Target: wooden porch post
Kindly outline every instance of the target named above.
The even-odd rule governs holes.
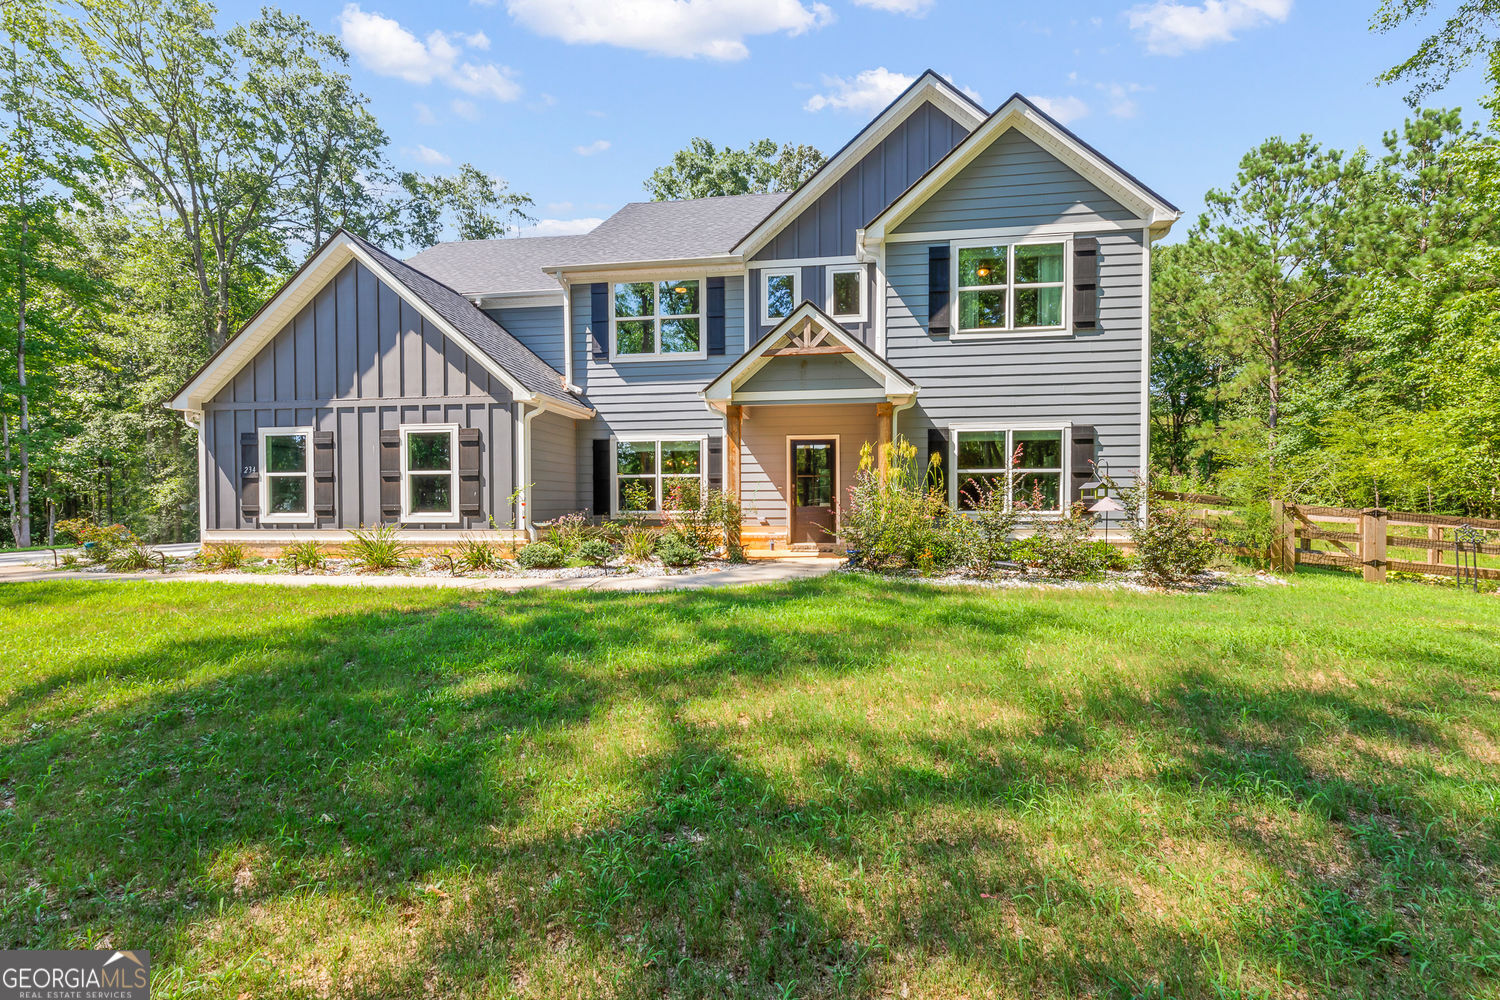
[[[877,450],[877,466],[881,483],[885,483],[889,475],[893,435],[893,406],[890,402],[876,403],[876,410],[878,431]]]
[[[725,409],[726,419],[726,438],[724,455],[725,467],[725,490],[737,497],[740,493],[741,457],[742,407],[738,405],[727,405]]]

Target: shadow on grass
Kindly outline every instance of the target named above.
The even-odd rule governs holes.
[[[1247,651],[1238,674],[1160,663],[1148,674],[1026,669],[1038,641],[1085,644],[1163,599],[1126,599],[1113,610],[904,585],[833,581],[764,589],[649,595],[524,595],[347,613],[184,641],[170,633],[125,657],[85,652],[9,695],[0,716],[42,711],[103,672],[143,693],[105,710],[78,710],[2,749],[0,830],[0,938],[7,946],[64,947],[102,936],[151,948],[168,994],[233,970],[226,989],[375,997],[433,992],[717,996],[866,996],[898,991],[907,976],[934,993],[1005,988],[1058,996],[1084,992],[1123,996],[1442,995],[1494,983],[1496,824],[1464,825],[1439,773],[1390,766],[1372,746],[1441,760],[1465,752],[1450,728],[1426,716],[1428,690],[1311,689],[1266,680],[1280,653],[1253,643],[1254,621],[1222,642]],[[699,705],[821,684],[884,709],[894,664],[929,658],[957,634],[994,675],[962,674],[962,686],[986,686],[1023,720],[1021,727],[875,723],[860,714],[765,717],[731,730],[693,715]],[[1219,915],[1188,913],[1161,888],[1198,870],[1162,854],[1162,839],[1185,826],[1252,867],[1250,904]],[[1474,647],[1445,650],[1418,642],[1400,655],[1426,669],[1484,672]],[[1355,767],[1334,770],[1308,752],[1334,735],[1352,742]],[[1321,866],[1301,840],[1318,829],[1348,863]],[[347,954],[365,921],[383,959]],[[319,974],[315,951],[343,942],[345,959]],[[346,913],[347,926],[320,929],[307,910]],[[1133,774],[1115,764],[1144,745],[1154,748]],[[765,759],[770,749],[795,758],[795,774]],[[238,966],[236,955],[259,948],[264,964]]]

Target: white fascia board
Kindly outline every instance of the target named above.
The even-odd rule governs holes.
[[[1098,155],[1036,114],[1021,100],[1013,99],[952,151],[866,227],[865,239],[868,244],[884,242],[894,229],[1007,131],[1015,128],[1150,224],[1170,226],[1181,215]]]
[[[650,276],[661,273],[665,270],[702,272],[705,276],[730,276],[743,274],[743,259],[737,253],[689,258],[664,258],[659,260],[603,262],[569,265],[542,269],[560,280],[565,276],[571,282],[585,283],[593,279],[603,280],[615,277],[633,277]]]
[[[541,307],[560,305],[564,299],[561,288],[552,291],[462,293],[481,309]]]
[[[947,81],[928,74],[920,87],[914,87],[898,102],[891,105],[852,142],[837,154],[811,182],[799,187],[733,248],[745,258],[749,259],[834,185],[847,171],[886,138],[922,103],[929,101],[950,117],[972,131],[985,120],[984,115],[960,96]]]

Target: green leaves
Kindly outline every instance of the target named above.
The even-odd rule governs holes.
[[[775,142],[768,138],[757,141],[740,150],[727,147],[721,149],[705,138],[695,137],[688,147],[674,154],[672,164],[655,169],[644,185],[655,201],[793,190],[822,165],[827,158],[813,146],[785,144],[779,150]]]

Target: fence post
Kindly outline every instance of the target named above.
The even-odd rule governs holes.
[[[1363,577],[1366,582],[1386,582],[1386,544],[1388,525],[1388,514],[1385,510],[1377,508],[1368,508],[1360,512],[1360,559],[1363,565]]]
[[[1288,506],[1283,500],[1271,499],[1272,524],[1271,563],[1273,570],[1285,573],[1294,573],[1296,562],[1296,538],[1295,523],[1288,510]]]
[[[1430,542],[1438,544],[1428,548],[1426,562],[1433,565],[1443,565],[1443,550],[1439,546],[1443,538],[1443,528],[1439,526],[1428,526],[1428,537]]]

